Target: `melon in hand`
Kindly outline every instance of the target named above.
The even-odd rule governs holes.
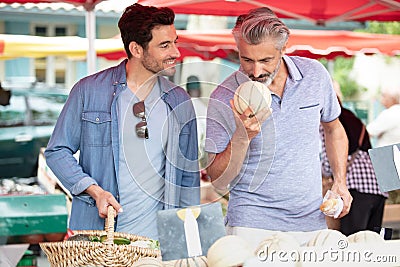
[[[265,84],[255,81],[248,81],[243,83],[239,86],[235,92],[234,97],[234,104],[235,108],[240,115],[249,107],[252,109],[254,116],[261,110],[265,108],[270,108],[272,99],[270,90]]]

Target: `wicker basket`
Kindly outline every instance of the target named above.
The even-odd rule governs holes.
[[[103,235],[107,235],[107,239],[104,243],[87,241],[72,241],[50,242],[39,243],[41,248],[45,252],[52,267],[67,267],[90,266],[110,266],[121,267],[132,266],[134,262],[143,257],[148,257],[161,258],[160,250],[138,247],[131,245],[118,245],[113,243],[114,237],[122,237],[130,239],[133,242],[139,240],[148,240],[148,238],[130,234],[114,232],[114,216],[115,210],[110,206],[108,209],[108,218],[112,218],[109,220],[106,219],[105,231],[95,230],[84,230],[74,231],[74,233],[79,234],[95,235],[99,236]]]

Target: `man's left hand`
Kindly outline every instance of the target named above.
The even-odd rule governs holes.
[[[332,185],[331,191],[332,191],[337,194],[342,198],[344,206],[342,211],[338,217],[339,218],[341,218],[348,214],[350,210],[352,201],[353,201],[353,198],[350,193],[346,185],[337,183],[334,182],[333,187]]]

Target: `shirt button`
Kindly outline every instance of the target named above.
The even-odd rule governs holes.
[[[99,118],[98,117],[94,120],[99,121]]]

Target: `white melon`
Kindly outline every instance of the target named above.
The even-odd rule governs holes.
[[[325,230],[320,230],[315,236],[308,241],[307,246],[310,247],[315,246],[313,247],[333,248],[335,249],[347,247],[347,236],[346,236],[339,231],[330,229],[323,229]]]
[[[149,257],[144,257],[139,259],[131,266],[134,267],[155,267],[160,266],[158,267],[163,267],[163,264],[161,260],[157,258]]]
[[[255,253],[257,255],[265,253],[269,254],[273,251],[295,251],[300,249],[300,245],[296,239],[292,236],[286,233],[282,232],[278,232],[278,233],[272,235],[263,240],[258,246]]]
[[[164,267],[208,267],[207,260],[208,259],[204,256],[198,256],[200,257],[196,257],[181,259],[168,261],[164,261],[163,264]]]
[[[350,235],[347,238],[349,243],[375,243],[373,244],[380,243],[384,243],[384,239],[377,233],[369,230],[363,230]]]
[[[256,114],[261,110],[267,107],[270,108],[272,99],[270,89],[264,84],[259,82],[253,81],[248,81],[241,84],[236,90],[234,96],[234,104],[235,108],[240,115],[250,106],[254,114]]]
[[[211,267],[218,267],[237,266],[242,265],[248,259],[254,257],[254,255],[247,241],[239,236],[233,235],[228,235],[223,237],[222,237],[212,244],[207,253],[208,265]]]

